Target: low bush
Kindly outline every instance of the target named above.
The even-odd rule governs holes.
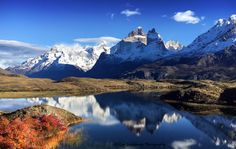
[[[62,132],[66,132],[67,128],[57,117],[51,114],[49,115],[43,115],[36,117],[30,117],[18,118],[11,120],[3,116],[0,119],[0,148],[31,148],[38,148],[42,147],[43,144],[45,144],[45,140],[49,139],[49,138],[53,137]]]

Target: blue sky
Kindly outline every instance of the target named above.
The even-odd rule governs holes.
[[[0,40],[15,40],[24,42],[37,44],[42,46],[51,45],[59,43],[73,43],[76,38],[92,38],[104,36],[109,36],[119,38],[123,38],[134,28],[141,25],[146,31],[154,27],[161,35],[165,41],[172,39],[173,40],[177,40],[186,45],[190,43],[195,38],[200,34],[206,31],[213,26],[215,21],[220,18],[227,18],[232,14],[236,13],[236,0],[0,0]],[[179,12],[180,18],[174,19],[174,16]],[[187,19],[181,18],[181,15],[188,15]]]

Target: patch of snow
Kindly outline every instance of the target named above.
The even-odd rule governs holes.
[[[184,46],[177,41],[169,40],[171,41],[167,41],[165,44],[165,46],[168,50],[172,50],[176,51],[177,49],[177,51],[183,49]]]

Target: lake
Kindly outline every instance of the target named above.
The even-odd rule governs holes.
[[[75,148],[78,149],[94,148],[99,149],[113,148],[126,149],[153,149],[157,148],[190,149],[206,148],[208,149],[217,148],[221,149],[226,148],[236,148],[236,117],[231,115],[218,114],[200,115],[194,114],[190,111],[181,111],[172,106],[153,97],[144,95],[125,92],[121,92],[117,93],[110,93],[77,97],[56,97],[34,98],[2,99],[0,101],[0,111],[10,112],[19,109],[35,105],[44,104],[53,106],[64,109],[73,113],[86,119],[86,122],[70,127],[70,133],[80,132],[80,134],[77,139],[65,140],[59,144],[58,148],[69,149]]]

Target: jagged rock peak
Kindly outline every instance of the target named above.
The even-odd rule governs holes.
[[[136,28],[128,34],[128,37],[133,37],[137,35],[145,36],[145,34],[141,26],[140,26]]]
[[[129,36],[124,39],[122,39],[126,42],[141,42],[145,44],[146,44],[147,41],[145,32],[143,31],[142,27],[138,27],[136,28],[127,35]]]
[[[155,28],[152,28],[152,29],[148,31],[147,38],[147,44],[151,43],[152,42],[159,42],[157,43],[162,42],[163,42],[163,41],[159,33],[156,32]]]

